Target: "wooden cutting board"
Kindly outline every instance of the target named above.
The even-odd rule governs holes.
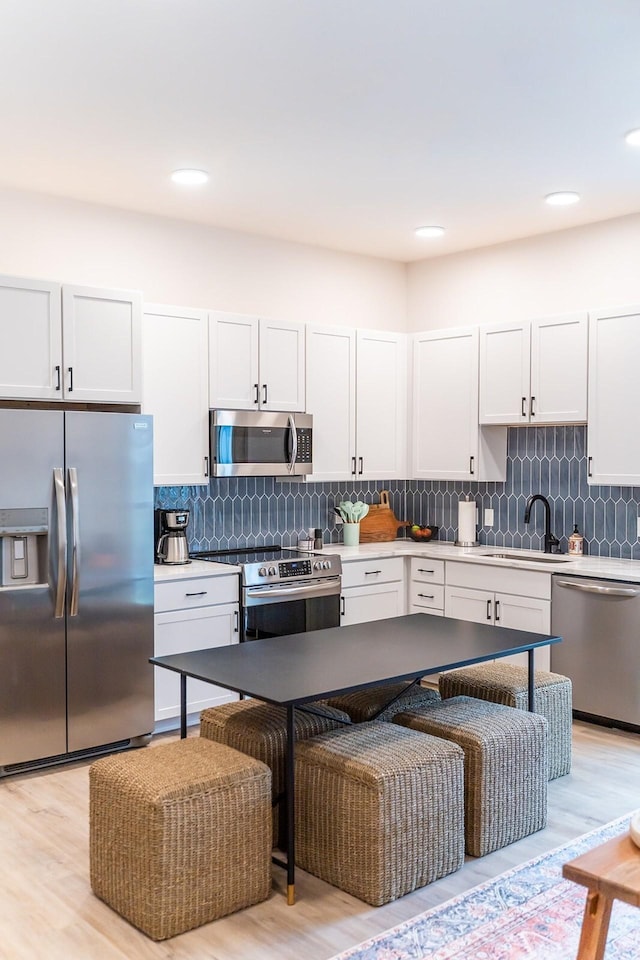
[[[388,491],[380,491],[380,504],[370,504],[368,513],[360,522],[360,543],[392,541],[396,539],[399,528],[410,526],[409,522],[398,520],[391,508]]]

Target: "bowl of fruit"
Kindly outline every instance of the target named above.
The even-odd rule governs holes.
[[[438,526],[414,524],[410,526],[409,531],[411,539],[416,542],[425,542],[437,538]]]

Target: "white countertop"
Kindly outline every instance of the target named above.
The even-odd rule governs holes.
[[[346,547],[342,544],[325,544],[322,552],[338,554],[344,563],[357,560],[402,556],[427,557],[473,563],[480,563],[497,567],[509,567],[549,573],[640,582],[640,561],[598,557],[569,557],[565,554],[561,555],[561,562],[549,562],[542,559],[502,559],[489,556],[496,553],[535,558],[549,556],[539,551],[531,551],[499,546],[457,547],[451,542],[444,541],[422,544],[403,539],[389,542],[361,544],[355,547]]]
[[[640,582],[640,561],[598,557],[569,557],[561,554],[565,562],[551,563],[542,559],[514,559],[519,555],[523,557],[544,558],[545,554],[539,551],[530,551],[507,547],[483,546],[473,548],[457,547],[451,542],[444,541],[422,544],[403,539],[387,542],[362,544],[355,547],[346,547],[342,544],[326,544],[319,555],[338,554],[344,563],[359,560],[400,556],[427,557],[471,563],[480,563],[497,567],[510,567],[548,573]],[[154,565],[154,581],[158,583],[193,578],[230,575],[240,573],[240,567],[232,565],[193,559],[188,565]],[[508,559],[490,557],[491,553],[505,553],[514,556]]]
[[[240,567],[228,564],[194,559],[189,564],[154,564],[154,582],[159,583],[192,578],[220,576],[240,573]]]

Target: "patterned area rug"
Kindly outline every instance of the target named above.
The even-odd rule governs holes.
[[[561,871],[564,863],[628,829],[631,815],[627,815],[480,885],[386,932],[336,956],[331,960],[575,960],[587,889],[562,878]],[[606,950],[606,960],[637,960],[640,956],[640,909],[614,901]]]

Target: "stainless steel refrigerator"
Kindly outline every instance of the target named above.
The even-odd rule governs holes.
[[[153,515],[152,418],[122,413],[16,409],[0,409],[0,775],[111,745],[143,738],[153,730],[153,671],[147,659],[153,655]]]

